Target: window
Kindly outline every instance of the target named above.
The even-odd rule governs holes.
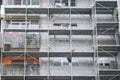
[[[109,63],[105,63],[105,66],[109,66],[110,64]]]
[[[75,6],[75,0],[71,0],[71,6]]]
[[[21,0],[14,0],[14,5],[21,5]]]
[[[21,23],[21,25],[27,25],[25,23]]]
[[[77,27],[77,24],[71,24],[72,27]]]
[[[77,28],[77,24],[71,24],[72,29],[73,28]]]
[[[31,20],[31,24],[34,24],[32,25],[37,24],[38,24],[38,20]]]
[[[11,23],[9,19],[8,21],[7,19],[7,23],[10,24],[10,23],[13,25],[26,25],[26,21],[24,20],[11,20]],[[29,24],[34,25],[38,25],[38,20],[27,20],[27,25],[31,25]]]
[[[27,0],[23,0],[23,5],[39,5],[39,0]],[[25,2],[27,1],[27,3]]]
[[[63,28],[68,28],[69,26],[69,24],[61,24]]]
[[[10,20],[6,20],[6,23],[9,24],[10,24]]]
[[[25,24],[25,20],[13,20],[11,21],[12,25],[19,25],[24,22]]]
[[[6,0],[6,4],[9,5],[39,5],[40,1],[39,3],[40,0]]]
[[[62,4],[65,4],[65,6],[68,6],[68,0],[62,0]]]
[[[61,4],[61,6],[69,6],[69,0],[54,0],[56,1],[50,0],[51,5],[52,4],[54,4],[53,1],[54,3],[55,1],[55,5],[59,5]],[[75,6],[75,0],[71,0],[70,6]],[[59,3],[60,4],[58,4],[58,3]]]
[[[54,24],[54,26],[61,26],[61,24]]]
[[[110,66],[110,63],[100,63],[98,64],[105,67]]]
[[[54,0],[49,0],[50,4],[53,5],[54,5],[55,0],[54,2]]]
[[[23,5],[30,5],[30,1],[32,0],[27,0],[27,2],[26,4],[26,0],[23,0]]]
[[[60,0],[55,0],[55,3],[61,3]],[[52,2],[53,0],[50,1]]]
[[[11,0],[7,0],[7,3],[8,5],[12,5],[13,1]]]
[[[12,22],[25,22],[25,20],[12,20]]]
[[[69,23],[56,23],[52,25],[56,27],[69,28]],[[76,23],[72,23],[71,26],[73,28],[77,28],[77,24]]]
[[[64,6],[68,6],[68,0],[55,0],[55,5],[61,7],[59,6],[63,7]]]
[[[32,5],[39,5],[39,0],[32,0]]]
[[[53,24],[54,27],[64,29],[68,29],[69,28],[69,24],[67,23],[57,23]]]
[[[20,23],[12,23],[12,25],[20,25]]]

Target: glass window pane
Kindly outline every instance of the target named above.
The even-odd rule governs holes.
[[[26,0],[23,0],[23,5],[26,5]]]
[[[61,26],[61,24],[58,24],[56,23],[52,26]]]
[[[26,0],[23,0],[23,5],[31,5],[30,4],[30,0],[27,0],[27,4],[26,4]]]
[[[21,5],[21,0],[14,0],[14,5]]]
[[[6,20],[7,24],[10,24],[10,20]]]
[[[55,3],[60,3],[60,0],[55,0]]]
[[[12,5],[13,1],[12,3],[12,0],[7,0],[7,4],[10,5]]]
[[[12,20],[12,22],[25,22],[25,20]]]
[[[50,4],[54,5],[56,0],[49,0]]]
[[[12,23],[12,25],[19,25],[19,23]]]
[[[39,0],[32,0],[32,5],[39,5]]]
[[[65,6],[68,6],[68,0],[62,0],[62,4],[65,4]]]
[[[31,20],[31,24],[38,24],[38,20]]]
[[[71,6],[75,6],[75,0],[71,0]]]

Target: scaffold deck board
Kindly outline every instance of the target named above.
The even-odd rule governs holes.
[[[118,28],[119,24],[118,22],[103,22],[105,23],[100,22],[102,23],[97,23],[97,28],[100,29],[110,29],[108,28],[114,29]]]
[[[23,80],[25,78],[27,80],[71,80],[71,76],[48,76],[50,77],[46,76],[39,76],[41,75],[36,76],[32,75],[34,76],[2,76],[1,75],[2,79],[9,80]],[[90,80],[95,79],[95,76],[72,76],[74,80]]]
[[[96,1],[96,7],[117,7],[117,1],[118,0],[114,1],[116,0],[111,0],[105,1],[106,0],[102,1]]]
[[[119,80],[119,76],[118,76],[115,77],[116,76],[114,75],[109,76],[111,75],[105,75],[101,76],[100,74],[100,80],[110,80],[111,78],[116,77],[113,79],[115,80]]]
[[[114,8],[110,8],[108,9],[101,7],[103,8],[99,7],[101,8],[96,8],[96,14],[113,14],[114,12]]]
[[[98,35],[115,35],[116,31],[115,29],[98,29],[97,32]]]
[[[99,72],[101,76],[114,76],[120,74],[120,70],[116,69],[103,69],[105,70],[100,70]]]
[[[5,10],[6,14],[10,14],[17,13],[25,14],[27,9],[27,13],[30,14],[71,14],[69,13],[74,14],[91,14],[91,8],[26,8],[28,9],[24,8],[16,8],[18,9],[14,8],[10,8],[8,6]]]
[[[62,30],[58,29],[60,30],[56,29],[48,29],[50,30],[46,29],[4,29],[5,32],[46,32],[50,34],[48,35],[71,35],[69,34],[76,35],[91,35],[93,31],[92,29],[71,29],[73,30],[68,29],[64,30],[66,29],[60,29]]]
[[[113,14],[114,12],[114,10],[117,6],[117,1],[96,1],[96,13],[99,14]]]
[[[107,52],[112,51],[120,51],[120,45],[99,45],[98,48],[99,51],[109,51]]]
[[[38,52],[30,51],[32,52],[28,51],[26,53],[23,51],[24,52],[18,51],[4,51],[6,52],[2,52],[3,56],[18,56],[23,55],[24,57],[24,55],[28,56],[37,57],[67,57],[72,55],[72,57],[93,57],[94,56],[94,52]],[[99,51],[98,53],[99,57],[110,57],[117,56],[118,52],[114,51],[109,52],[109,54],[104,51]]]

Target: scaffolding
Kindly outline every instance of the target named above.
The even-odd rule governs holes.
[[[41,6],[41,4],[45,0],[38,0],[41,2],[38,6],[34,7],[28,6],[30,5],[29,0],[25,0],[25,4],[16,2],[17,6],[15,8],[15,4],[11,3],[7,4],[10,0],[5,0],[4,5],[4,9],[5,13],[1,14],[2,20],[2,31],[1,29],[2,37],[1,60],[0,68],[1,74],[0,76],[1,80],[57,80],[119,80],[120,70],[118,66],[119,58],[120,47],[119,30],[120,32],[119,25],[119,5],[120,5],[119,1],[113,0],[91,0],[89,7],[78,7],[74,6],[74,0],[46,0],[46,1],[47,7],[42,7],[46,5]],[[100,64],[99,59],[101,58],[110,58],[114,59],[113,65],[117,65],[117,67],[101,69],[101,65],[108,65],[106,64]],[[89,21],[91,24],[91,28],[77,28],[80,26],[86,26],[87,23],[82,24],[80,23],[76,24],[75,22],[74,16],[80,20],[82,15],[83,20],[84,18],[89,17]],[[101,36],[112,36],[114,42],[109,44],[109,41],[104,43],[100,43]],[[112,16],[112,20],[106,21],[98,21],[99,15],[105,16]],[[55,20],[61,17],[67,17],[65,22],[60,22]],[[86,64],[80,63],[77,64],[73,61],[79,61],[83,59],[87,59]],[[89,70],[85,70],[81,65],[81,64],[93,67]],[[82,45],[84,41],[86,46],[90,43],[90,51],[88,47],[80,46]],[[67,65],[53,68],[51,64],[58,65]],[[34,25],[30,26],[30,24],[33,24],[37,22],[36,19],[40,22],[36,23],[40,25],[38,26]],[[59,64],[59,60],[55,62],[51,60],[56,59],[57,58],[61,60],[60,64]],[[77,42],[75,37],[82,39]],[[21,19],[18,21],[22,23],[13,22],[18,19]],[[62,28],[54,28],[54,25],[61,27]],[[88,37],[91,39],[87,41],[84,40]],[[60,50],[55,47],[60,46],[59,48],[64,50]],[[67,59],[69,63],[63,63]],[[47,66],[41,66],[42,63]],[[46,20],[46,22],[43,20],[42,22],[42,18]],[[89,59],[93,61],[89,63]],[[77,65],[77,68],[72,65]],[[10,45],[6,47],[5,44]],[[12,59],[5,59],[7,58],[14,58]],[[87,27],[90,24],[88,23]],[[80,45],[78,44],[81,41]],[[114,63],[117,62],[117,64]],[[73,46],[78,46],[76,47]]]

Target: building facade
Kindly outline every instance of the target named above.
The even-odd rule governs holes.
[[[0,76],[1,80],[120,80],[120,43],[119,12],[120,0],[2,0],[1,3],[1,38],[0,45],[1,49]]]

